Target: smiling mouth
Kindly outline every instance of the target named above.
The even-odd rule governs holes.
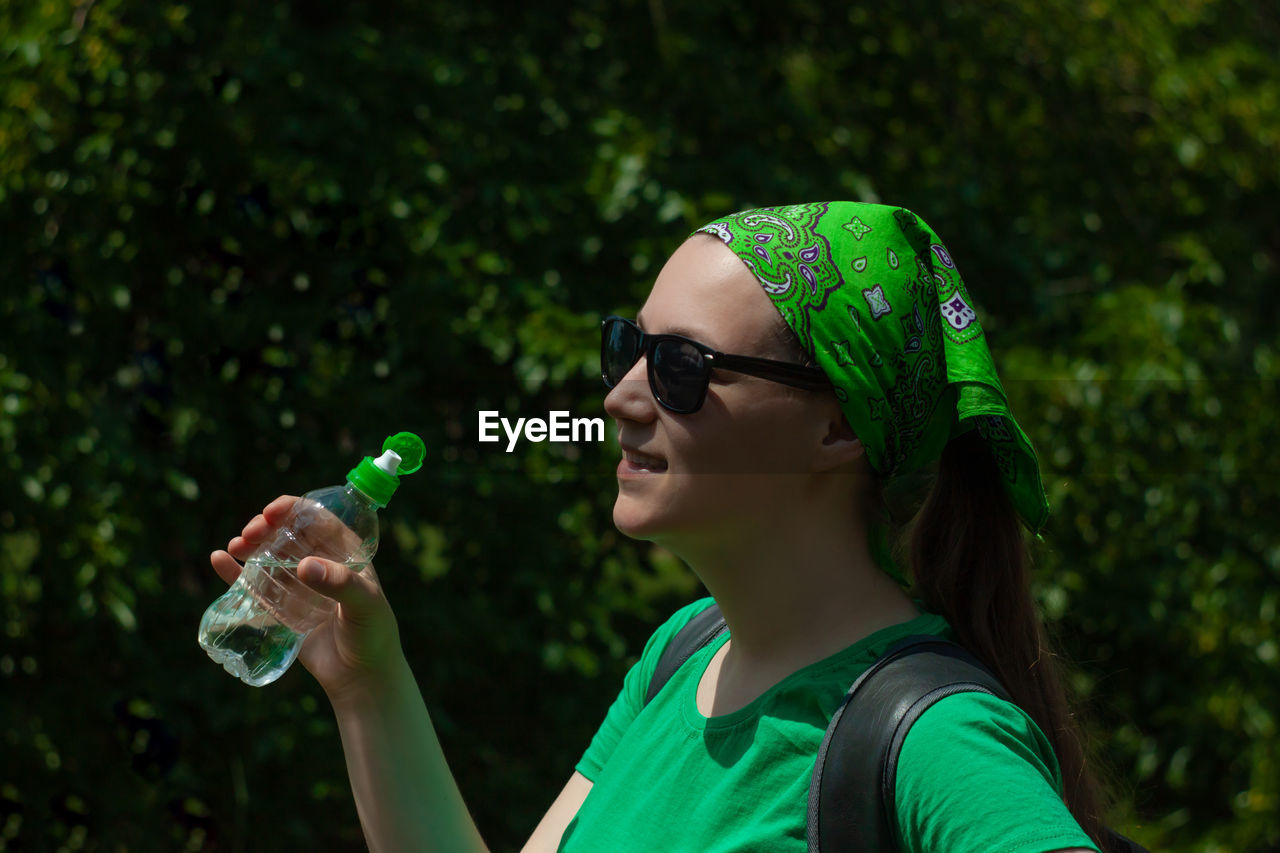
[[[651,472],[656,473],[664,472],[668,467],[666,461],[631,451],[624,451],[624,459],[628,464],[634,468]]]

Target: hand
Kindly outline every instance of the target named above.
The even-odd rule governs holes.
[[[299,660],[321,685],[332,701],[356,691],[372,689],[390,677],[398,660],[403,657],[395,617],[371,564],[356,573],[344,564],[310,555],[298,564],[298,576],[307,586],[339,603],[330,619],[309,634],[300,651]],[[284,494],[271,502],[228,543],[226,550],[213,551],[210,564],[223,580],[233,584],[241,571],[241,561],[248,559],[262,543],[271,541],[299,498]]]

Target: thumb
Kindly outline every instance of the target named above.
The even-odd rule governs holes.
[[[319,593],[335,600],[341,604],[359,610],[367,609],[371,597],[370,591],[359,576],[344,564],[314,556],[308,556],[300,562],[297,569],[298,578],[309,587]]]

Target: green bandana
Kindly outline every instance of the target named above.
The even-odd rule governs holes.
[[[1018,514],[1037,537],[1049,514],[1035,451],[1010,411],[969,294],[949,253],[932,229],[911,211],[890,206],[850,202],[821,202],[745,211],[713,221],[697,230],[719,237],[752,271],[803,346],[830,379],[850,425],[865,447],[871,465],[886,479],[908,474],[938,459],[949,439],[975,429],[988,442]],[[901,581],[885,545],[883,524],[874,526],[872,547],[884,568]]]

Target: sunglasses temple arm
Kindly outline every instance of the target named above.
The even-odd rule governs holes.
[[[784,362],[718,353],[711,353],[711,361],[712,367],[734,371],[809,390],[823,390],[831,387],[827,376],[819,369]]]

